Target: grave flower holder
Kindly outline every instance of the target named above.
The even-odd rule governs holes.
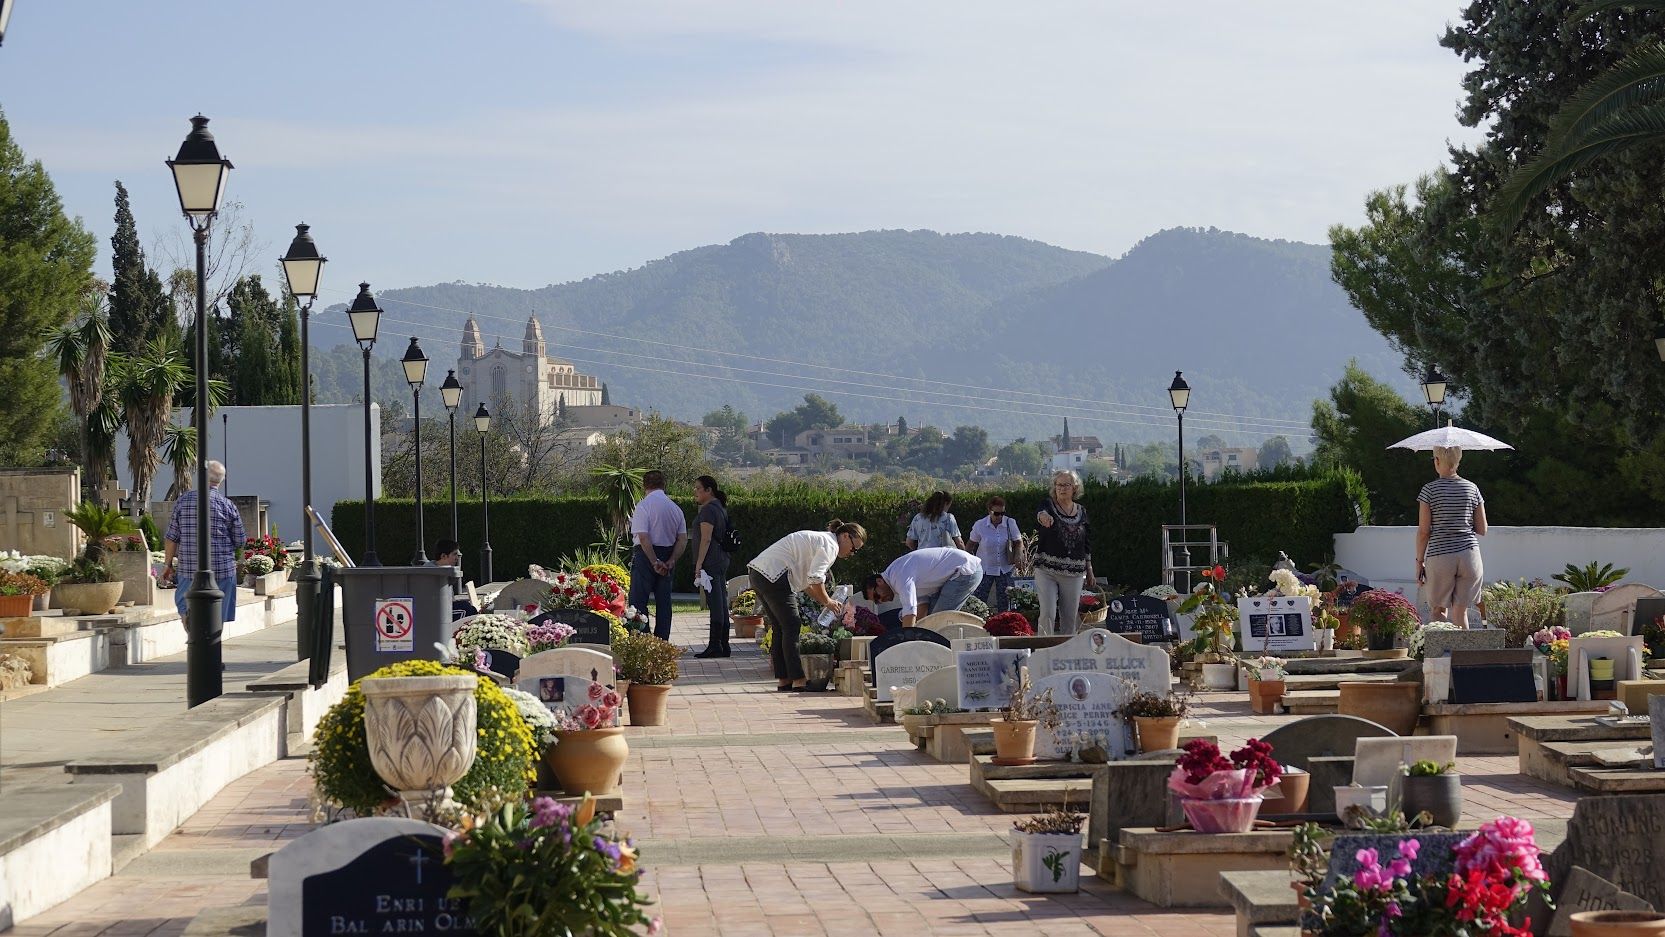
[[[994,762],[1000,765],[1025,765],[1034,763],[1036,735],[1038,720],[995,720],[990,724],[993,731],[996,750]]]
[[[1079,891],[1079,877],[1082,858],[1081,833],[1030,833],[1013,830],[1013,842],[1014,878],[1017,889],[1031,893],[1074,893]]]
[[[1181,807],[1187,819],[1195,830],[1202,833],[1245,833],[1252,829],[1264,799],[1260,795],[1245,798],[1197,799],[1181,799]]]
[[[1282,679],[1261,679],[1257,677],[1249,679],[1249,688],[1252,711],[1257,714],[1273,714],[1286,693],[1286,682]]]
[[[359,685],[365,699],[365,732],[371,762],[378,775],[413,808],[453,806],[450,787],[465,776],[475,760],[477,739],[476,678],[469,674],[431,676],[366,678]]]

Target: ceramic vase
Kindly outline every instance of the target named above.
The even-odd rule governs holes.
[[[1305,811],[1309,795],[1311,775],[1301,769],[1290,766],[1283,766],[1283,772],[1277,784],[1263,793],[1263,801],[1260,811],[1270,816],[1279,815],[1297,814]]]
[[[461,674],[364,679],[359,686],[365,698],[365,727],[370,758],[376,773],[415,810],[428,806],[452,807],[451,786],[465,776],[475,760],[477,715],[474,693],[479,682],[475,676]]]
[[[1266,680],[1262,679],[1250,679],[1249,684],[1250,699],[1252,711],[1257,714],[1273,714],[1285,694],[1286,684],[1282,679]]]
[[[620,726],[590,730],[556,731],[557,742],[544,756],[557,776],[565,793],[570,796],[578,796],[586,792],[597,796],[618,792],[622,779],[622,771],[628,757],[628,744]]]
[[[30,594],[0,596],[0,618],[28,617],[32,611],[35,597]]]
[[[1606,910],[1578,912],[1571,915],[1571,932],[1574,937],[1665,937],[1665,914],[1648,911],[1627,911]]]
[[[762,616],[748,616],[734,615],[731,617],[735,636],[741,638],[755,638],[762,623]]]
[[[1407,818],[1414,818],[1424,810],[1430,814],[1434,825],[1454,830],[1463,813],[1463,796],[1460,776],[1454,772],[1435,776],[1406,776],[1401,779],[1401,809]]]
[[[998,719],[991,722],[996,748],[995,763],[1002,765],[1021,765],[1033,763],[1037,725],[1035,720],[1023,720],[1011,721]]]

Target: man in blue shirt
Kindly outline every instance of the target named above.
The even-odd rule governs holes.
[[[221,491],[227,470],[221,462],[211,461],[206,465],[210,487],[208,495],[210,564],[219,588],[224,594],[222,605],[224,622],[234,621],[236,608],[237,552],[245,543],[246,535],[239,511]],[[176,500],[165,535],[164,568],[170,568],[177,555],[178,568],[173,575],[175,603],[183,623],[186,619],[187,594],[196,571],[197,555],[197,491],[185,491]]]

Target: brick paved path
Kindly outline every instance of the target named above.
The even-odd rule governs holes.
[[[1163,935],[1203,937],[1236,933],[1227,914],[1166,912],[1112,891],[1083,871],[1083,892],[1073,896],[1028,896],[1013,889],[1006,831],[1013,817],[991,809],[968,785],[966,767],[941,765],[910,749],[899,727],[870,725],[855,700],[828,694],[778,694],[752,642],[735,642],[737,657],[724,661],[685,660],[664,727],[629,729],[631,752],[620,824],[638,838],[649,873],[643,881],[674,937],[797,935]],[[203,907],[265,902],[265,883],[247,878],[248,862],[306,831],[309,784],[301,759],[291,759],[266,768],[231,786],[173,836],[115,877],[15,929],[17,936],[178,934]],[[1570,816],[1571,796],[1516,776],[1513,758],[1463,759],[1471,817],[1490,810],[1532,818]],[[1246,702],[1202,708],[1201,715],[1225,743],[1261,733],[1273,719],[1248,715]],[[674,635],[680,644],[703,647],[703,629],[694,615],[682,615]]]

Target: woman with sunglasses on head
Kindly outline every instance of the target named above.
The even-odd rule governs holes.
[[[866,543],[867,533],[861,525],[834,519],[825,531],[798,531],[783,537],[757,555],[748,566],[749,583],[759,599],[771,633],[771,660],[779,691],[802,690],[807,680],[798,649],[800,627],[793,598],[795,593],[802,592],[839,617],[845,608],[827,593],[824,583],[834,561],[849,555]]]
[[[1039,508],[1036,517],[1040,529],[1034,564],[1035,583],[1040,613],[1038,634],[1073,634],[1079,626],[1079,602],[1084,582],[1089,590],[1097,587],[1088,550],[1089,530],[1086,509],[1078,500],[1082,492],[1082,481],[1074,471],[1062,470],[1053,473],[1050,497]]]
[[[993,613],[1009,611],[1008,589],[1014,570],[1017,551],[1021,551],[1022,537],[1015,520],[1006,514],[1006,504],[1001,496],[992,496],[988,502],[988,515],[975,522],[970,533],[969,551],[975,553],[981,560],[984,572],[983,579],[973,594],[988,605]]]

